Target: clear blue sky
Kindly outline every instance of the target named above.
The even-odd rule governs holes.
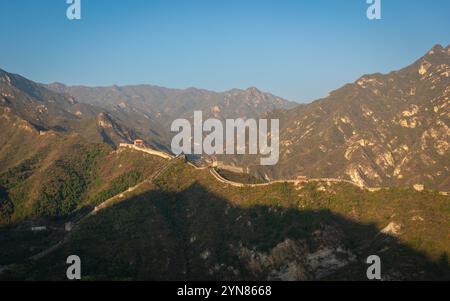
[[[295,101],[309,101],[320,97],[348,82],[352,82],[365,73],[388,72],[409,64],[437,43],[447,46],[450,42],[450,0],[382,0],[382,20],[370,21],[366,18],[367,0],[82,0],[82,21],[70,21],[66,19],[66,0],[0,0],[0,68],[23,75],[33,80],[46,83],[56,81],[68,84],[100,85],[145,83],[177,88],[196,87],[221,91],[233,88],[246,88],[252,86]]]

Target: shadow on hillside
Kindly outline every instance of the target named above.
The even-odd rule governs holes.
[[[67,256],[75,254],[81,257],[84,280],[243,280],[290,279],[303,280],[324,279],[365,280],[368,266],[365,261],[369,255],[381,256],[383,278],[390,280],[449,280],[448,257],[443,256],[441,262],[433,262],[426,255],[411,248],[394,237],[382,234],[374,225],[360,224],[328,211],[300,211],[296,209],[262,206],[242,208],[210,192],[205,187],[195,184],[185,190],[178,192],[150,191],[113,206],[84,221],[71,240],[59,250],[38,262],[4,275],[2,279],[57,280],[65,279],[66,263]],[[349,255],[345,250],[349,250],[353,255]]]

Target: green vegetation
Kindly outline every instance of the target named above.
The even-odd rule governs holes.
[[[12,212],[13,214],[14,208],[12,203],[10,200],[6,190],[4,188],[0,187],[0,224],[9,222]]]
[[[0,175],[0,224],[4,224],[10,222],[11,216],[14,212],[14,201],[18,198],[19,203],[25,196],[21,194],[23,184],[33,173],[37,166],[39,158],[40,157],[36,156],[31,159],[27,159],[20,164],[10,169],[6,172]]]
[[[141,172],[135,171],[130,171],[120,176],[112,181],[107,189],[102,191],[91,199],[89,203],[94,205],[99,204],[118,194],[127,190],[127,189],[136,185],[143,180],[143,176]]]
[[[264,183],[264,181],[253,176],[249,174],[242,174],[229,171],[221,169],[216,169],[217,172],[224,178],[231,181],[240,183],[249,184],[259,184]]]
[[[10,189],[16,186],[27,179],[32,175],[34,170],[35,170],[40,157],[36,156],[31,159],[27,159],[18,165],[10,169],[6,172],[0,175],[0,186]]]
[[[62,140],[52,148],[45,149],[35,154],[32,158],[24,160],[19,164],[8,169],[0,175],[0,224],[5,224],[22,221],[31,218],[67,218],[76,211],[85,207],[91,207],[134,186],[148,177],[161,167],[165,160],[133,151],[122,151],[112,152],[111,148],[105,144],[87,143],[77,136]]]
[[[35,216],[57,217],[67,215],[76,209],[93,177],[93,168],[97,159],[100,155],[102,150],[96,145],[84,145],[78,144],[73,146],[72,151],[65,157],[56,161],[51,169],[47,173],[47,181],[44,182],[39,192],[38,200],[34,205],[33,212]]]

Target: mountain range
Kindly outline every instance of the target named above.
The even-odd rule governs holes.
[[[102,108],[117,118],[125,122],[150,144],[169,151],[172,134],[169,129],[173,120],[181,118],[192,120],[194,111],[202,111],[205,119],[215,117],[223,120],[229,118],[256,118],[264,113],[279,109],[293,108],[295,104],[269,93],[264,93],[253,87],[245,90],[235,89],[220,93],[192,88],[184,90],[164,88],[150,85],[132,86],[93,87],[77,86],[67,86],[57,83],[45,86],[51,90],[75,97],[79,102]]]
[[[296,104],[254,88],[216,92],[191,88],[183,90],[144,85],[138,86],[88,87],[38,83],[0,69],[0,279],[64,279],[65,254],[77,254],[87,259],[85,268],[87,279],[192,280],[268,280],[365,279],[365,257],[380,253],[388,265],[384,275],[386,280],[419,279],[449,279],[448,252],[449,196],[442,192],[450,189],[449,155],[450,113],[450,48],[437,45],[410,66],[391,73],[366,75],[310,104]],[[260,167],[253,156],[219,158],[228,164],[243,167],[249,171],[248,175],[227,174],[243,181],[262,182],[281,179],[276,183],[259,186],[234,187],[215,179],[208,168],[199,169],[180,157],[168,160],[121,144],[143,139],[148,147],[168,152],[171,140],[170,123],[177,118],[191,119],[196,110],[202,110],[205,118],[278,118],[280,122],[280,162],[274,167]],[[325,179],[313,182],[282,183],[300,176]],[[46,225],[46,231],[34,234],[29,228]],[[324,178],[348,180],[359,185],[329,181]],[[73,231],[64,232],[66,222],[74,225]],[[378,191],[368,191],[366,187],[384,187]],[[424,185],[425,190],[418,189],[416,184]]]

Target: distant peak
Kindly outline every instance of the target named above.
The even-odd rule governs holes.
[[[60,82],[54,82],[48,85],[51,85],[49,86],[62,87],[66,87],[66,85]]]
[[[260,94],[262,94],[262,92],[258,89],[255,87],[250,87],[246,89],[246,92]]]
[[[443,48],[443,46],[439,44],[437,44],[431,49],[430,49],[426,55],[427,56],[433,55],[441,53],[445,53],[447,50]]]
[[[0,68],[0,76],[8,75],[9,73],[4,70]]]
[[[440,51],[444,50],[443,46],[439,44],[436,44],[432,49],[432,50],[436,50]]]

